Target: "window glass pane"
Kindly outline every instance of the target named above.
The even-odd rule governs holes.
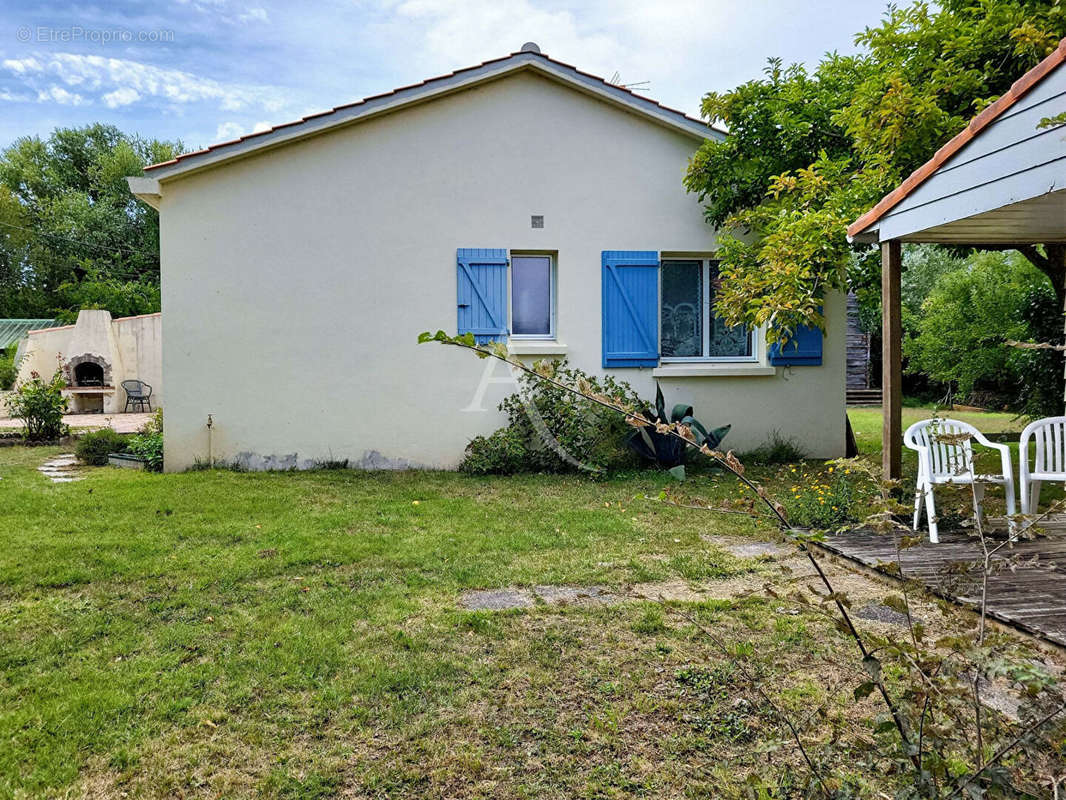
[[[751,357],[753,353],[751,332],[745,325],[733,326],[728,326],[714,313],[710,331],[709,357]],[[712,313],[714,308],[714,298],[717,292],[718,284],[718,266],[716,262],[711,262],[711,297]]]
[[[703,325],[701,309],[702,297],[702,264],[697,261],[672,261],[662,263],[662,302],[661,315],[662,337],[662,356],[667,357],[698,357],[702,355],[702,337]]]
[[[513,256],[512,261],[512,333],[522,335],[542,335],[547,336],[551,334],[551,262],[548,256]]]

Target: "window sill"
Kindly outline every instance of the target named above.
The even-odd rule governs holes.
[[[567,345],[553,340],[517,340],[511,339],[508,343],[508,352],[514,355],[566,355],[568,351]]]
[[[652,373],[653,377],[669,378],[692,377],[749,377],[772,376],[776,375],[776,367],[758,363],[737,363],[719,362],[717,363],[669,363],[653,369]]]

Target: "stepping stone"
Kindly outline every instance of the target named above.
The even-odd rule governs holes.
[[[496,590],[477,590],[464,592],[461,598],[462,606],[469,610],[502,610],[518,608],[527,608],[533,606],[534,602],[532,595],[528,590],[520,589],[505,588]]]
[[[762,556],[779,556],[791,553],[792,549],[780,544],[772,542],[752,542],[732,545],[723,545],[723,549],[735,556],[745,558],[750,558]]]
[[[74,454],[62,454],[47,461],[36,469],[53,483],[66,483],[81,479],[81,475],[76,471],[77,459]]]
[[[980,697],[982,705],[998,712],[1013,722],[1019,722],[1021,718],[1021,711],[1022,701],[1019,695],[1007,687],[997,683],[981,680],[980,685]]]
[[[904,627],[908,625],[906,615],[882,604],[874,603],[869,603],[861,609],[855,612],[855,616],[860,618]],[[921,620],[916,617],[912,617],[915,623],[921,624]]]
[[[618,598],[603,587],[593,586],[557,586],[543,585],[534,587],[533,591],[536,596],[546,603],[553,604],[575,603],[586,604],[602,604],[618,602]]]

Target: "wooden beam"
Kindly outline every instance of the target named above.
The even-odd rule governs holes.
[[[901,414],[902,403],[901,370],[902,331],[901,322],[901,243],[897,240],[890,240],[881,244],[882,274],[882,336],[883,358],[882,392],[883,396],[883,473],[885,479],[897,480],[901,478],[902,441]]]

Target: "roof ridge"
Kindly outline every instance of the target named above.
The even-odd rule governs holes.
[[[724,132],[705,122],[684,112],[665,105],[653,98],[639,94],[624,86],[610,83],[603,77],[583,71],[572,65],[552,58],[543,53],[520,50],[492,59],[380,93],[372,95],[294,120],[257,131],[229,140],[213,144],[195,151],[184,153],[166,161],[155,163],[144,168],[145,172],[177,164],[187,159],[200,156],[287,128],[293,127],[377,100],[422,87],[491,65],[503,62],[519,56],[539,57],[552,64],[571,70],[580,76],[601,82],[605,86],[625,93],[631,97],[650,104],[666,112],[706,127],[709,131]]]
[[[933,157],[915,170],[893,190],[887,194],[872,208],[853,222],[847,229],[848,236],[852,237],[860,233],[881,218],[910,194],[991,123],[1019,100],[1045,77],[1066,61],[1066,37],[1063,37],[1053,52],[1015,81],[1007,92],[971,119],[965,128],[936,151]]]

